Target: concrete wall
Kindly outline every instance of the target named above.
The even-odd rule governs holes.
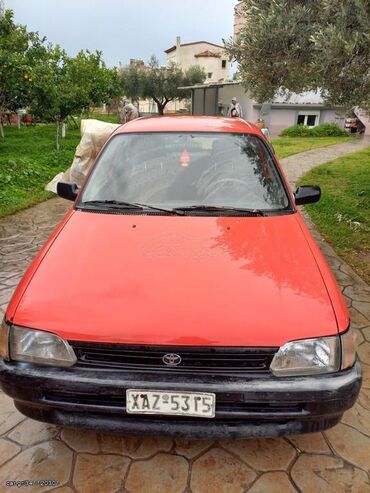
[[[228,108],[231,103],[232,98],[236,96],[243,110],[243,115],[245,119],[254,123],[257,122],[259,112],[253,108],[254,101],[247,96],[243,87],[238,84],[229,84],[231,85],[220,86],[218,89],[218,95],[216,103],[219,103],[217,113],[226,116]],[[203,100],[204,88],[194,90],[194,115],[200,115],[204,114]],[[207,91],[215,90],[213,88],[207,88],[206,91],[208,97]],[[206,111],[206,114],[213,114]]]

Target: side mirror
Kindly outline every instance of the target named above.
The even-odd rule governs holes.
[[[296,205],[300,205],[312,203],[315,203],[319,201],[321,197],[321,190],[319,186],[300,186],[302,187],[298,187],[294,195],[295,197],[295,201]]]
[[[73,201],[77,198],[78,193],[79,189],[75,183],[67,182],[58,182],[57,185],[57,194],[62,198]]]

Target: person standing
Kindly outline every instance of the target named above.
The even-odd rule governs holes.
[[[236,97],[233,97],[232,100],[231,104],[229,107],[227,115],[229,117],[239,118],[243,118],[243,111],[241,106],[238,102]]]
[[[139,117],[139,112],[137,108],[133,104],[128,101],[126,101],[123,108],[123,114],[121,118],[121,123],[126,123],[135,119]]]

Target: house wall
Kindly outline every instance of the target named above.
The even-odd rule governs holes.
[[[202,67],[207,74],[212,72],[212,78],[207,78],[206,82],[213,83],[221,81],[225,81],[228,79],[230,70],[230,63],[227,55],[223,49],[208,43],[204,42],[205,43],[193,44],[186,46],[179,46],[174,50],[167,54],[167,62],[168,64],[172,62],[177,64],[184,70],[186,70],[192,66],[196,65]],[[195,57],[195,55],[205,51],[208,50],[220,54],[220,58],[210,57]],[[222,68],[222,60],[226,60],[226,68]]]

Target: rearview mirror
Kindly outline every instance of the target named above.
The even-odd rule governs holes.
[[[79,189],[75,183],[67,182],[58,182],[57,185],[57,194],[62,198],[73,201],[77,198],[78,193]]]
[[[298,187],[294,195],[295,197],[295,201],[296,205],[302,205],[311,203],[315,203],[319,201],[321,197],[321,190],[319,186],[302,186]]]

